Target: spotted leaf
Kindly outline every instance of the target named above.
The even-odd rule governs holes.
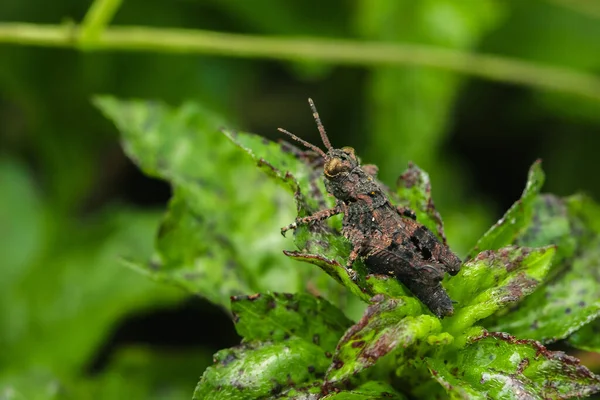
[[[314,344],[329,352],[333,352],[339,339],[352,323],[340,310],[324,299],[307,294],[291,294],[272,293],[233,297],[231,301],[231,307],[237,332],[247,341],[280,341],[293,337],[297,337]]]
[[[336,387],[341,387],[353,377],[362,371],[372,366],[381,358],[397,349],[402,349],[402,352],[408,352],[408,348],[423,350],[427,347],[418,345],[424,343],[428,337],[440,332],[441,326],[439,319],[428,315],[416,315],[420,310],[420,304],[413,298],[386,298],[382,295],[378,295],[372,300],[374,304],[368,307],[365,313],[359,322],[348,329],[340,341],[325,379],[325,386],[329,391]],[[399,364],[404,362],[403,356],[399,355]],[[414,353],[409,356],[414,358]]]
[[[442,219],[439,213],[436,209],[431,194],[431,185],[429,175],[418,167],[411,163],[408,168],[399,178],[397,182],[397,192],[399,199],[398,206],[407,207],[414,212],[419,222],[424,225],[437,235],[439,239],[446,243]]]
[[[457,302],[454,315],[444,321],[444,326],[447,331],[456,335],[461,334],[476,322],[491,315],[509,304],[517,302],[530,293],[539,285],[549,270],[555,251],[555,247],[548,247],[535,249],[510,246],[496,251],[485,251],[464,264],[459,274],[449,280],[446,286],[450,298]]]
[[[521,340],[509,335],[500,333],[486,333],[473,339],[468,346],[459,352],[448,354],[443,358],[428,358],[426,361],[433,377],[444,387],[450,397],[456,399],[561,399],[587,396],[600,391],[600,378],[579,364],[578,360],[562,352],[551,352],[539,343],[531,340]]]

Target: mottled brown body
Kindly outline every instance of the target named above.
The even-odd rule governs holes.
[[[437,316],[442,317],[453,313],[452,302],[440,283],[446,271],[454,276],[460,269],[461,260],[428,229],[414,219],[414,213],[407,209],[399,209],[392,205],[383,189],[373,178],[374,169],[361,167],[352,148],[335,149],[331,147],[313,103],[309,100],[325,145],[328,149],[327,153],[287,132],[284,132],[321,154],[325,158],[324,172],[326,189],[337,199],[336,208],[320,211],[311,216],[297,219],[296,222],[282,229],[282,233],[301,224],[308,224],[323,220],[337,214],[344,213],[342,233],[352,244],[352,250],[347,265],[349,269],[358,256],[363,258],[370,273],[384,274],[395,277],[406,286]]]

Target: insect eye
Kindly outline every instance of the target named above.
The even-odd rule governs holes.
[[[353,159],[356,159],[355,152],[354,148],[350,147],[343,147],[341,150],[348,155]]]
[[[349,168],[343,161],[338,158],[333,158],[326,162],[326,163],[324,167],[324,173],[328,176],[335,176],[342,172],[350,170],[349,169]]]

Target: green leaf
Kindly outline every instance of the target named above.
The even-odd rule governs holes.
[[[572,234],[577,238],[579,247],[584,248],[588,247],[594,243],[600,235],[600,205],[590,198],[584,195],[575,195],[565,199],[569,214],[571,215],[572,229]]]
[[[327,373],[324,386],[328,390],[337,387],[341,387],[353,377],[362,371],[372,366],[381,358],[398,348],[402,348],[404,354],[414,347],[418,350],[422,350],[423,346],[419,348],[419,344],[429,337],[441,331],[441,325],[439,319],[428,315],[417,315],[420,310],[420,306],[416,300],[409,298],[386,298],[381,294],[372,299],[373,304],[368,307],[362,319],[348,330],[340,341],[333,358],[332,364]],[[407,359],[403,356],[398,354],[398,363],[403,364]]]
[[[323,376],[329,366],[331,354],[325,352],[322,348],[311,342],[298,337],[291,337],[281,342],[251,342],[229,349],[219,351],[214,357],[215,364],[207,369],[202,376],[194,393],[194,399],[201,400],[247,398],[258,398],[277,395],[286,388],[314,381]]]
[[[360,400],[383,399],[390,399],[403,400],[407,398],[398,392],[390,385],[382,382],[374,381],[369,381],[351,390],[343,390],[339,392],[329,394],[321,398],[324,400]]]
[[[574,333],[568,338],[568,343],[573,346],[577,348],[589,351],[600,353],[600,319],[597,318],[593,321],[585,325]]]
[[[442,219],[439,213],[435,208],[431,193],[431,187],[429,175],[414,164],[409,163],[409,167],[399,178],[397,182],[397,192],[400,199],[398,206],[407,207],[414,211],[417,217],[417,221],[429,228],[446,245],[446,239]]]
[[[0,280],[0,293],[12,286],[26,273],[33,263],[36,257],[43,249],[44,244],[48,239],[49,224],[44,220],[45,206],[35,186],[35,182],[24,166],[14,160],[6,159],[0,159],[0,182],[2,182],[2,192],[0,199],[0,249],[2,256],[2,276]]]
[[[544,174],[541,168],[541,161],[537,160],[530,168],[526,185],[522,195],[495,225],[490,228],[478,241],[476,245],[469,255],[469,258],[475,257],[479,252],[486,250],[496,250],[514,243],[519,236],[523,234],[531,223],[534,211],[534,205],[544,181]]]
[[[533,202],[533,209],[532,222],[516,239],[514,244],[521,246],[532,247],[540,247],[550,245],[557,245],[557,251],[553,263],[553,267],[561,268],[563,260],[567,259],[574,254],[578,240],[577,239],[575,222],[572,213],[570,213],[564,200],[556,196],[549,194],[544,194],[538,196]]]
[[[215,365],[209,368],[204,374],[195,392],[195,397],[200,399],[223,398],[242,394],[248,398],[281,394],[282,398],[289,395],[291,389],[306,384],[307,394],[314,386],[316,379],[323,377],[331,361],[332,354],[340,337],[351,324],[341,311],[323,299],[307,294],[285,294],[271,293],[232,298],[232,312],[237,331],[244,339],[243,345],[215,354]],[[208,396],[216,387],[220,388],[218,395]]]
[[[487,333],[472,340],[468,346],[460,351],[446,354],[443,359],[426,358],[426,361],[433,376],[446,390],[450,398],[461,399],[493,398],[512,399],[530,398],[535,399],[561,399],[575,397],[584,397],[600,391],[600,378],[579,364],[578,360],[561,352],[551,352],[537,342],[529,340],[521,340],[509,335],[500,333]]]
[[[262,171],[275,178],[294,195],[302,188],[307,188],[313,185],[317,185],[321,176],[320,171],[310,165],[320,156],[312,152],[303,151],[286,142],[278,143],[272,142],[258,135],[223,130],[223,134],[253,159]],[[315,202],[323,199],[322,195],[324,187],[314,189],[316,196],[307,197],[300,193],[303,201],[312,201],[311,207],[317,209],[323,205]]]
[[[287,399],[294,400],[298,399],[307,400],[319,400],[322,398],[321,391],[322,381],[318,380],[308,384],[307,384],[289,388],[285,390],[277,395],[268,398],[271,399]]]
[[[600,279],[594,272],[600,262],[597,248],[600,240],[598,236],[599,230],[597,219],[600,215],[599,207],[590,199],[580,196],[573,196],[564,200],[551,195],[542,195],[535,203],[532,225],[516,241],[525,245],[533,244],[554,243],[558,246],[557,255],[553,263],[552,272],[553,279],[520,303],[516,309],[504,315],[499,315],[489,320],[484,325],[490,329],[505,331],[518,336],[548,342],[552,342],[566,337],[599,315],[598,300],[600,293]]]
[[[214,303],[224,305],[228,304],[230,296],[252,292],[256,289],[252,284],[253,280],[250,272],[238,262],[233,245],[228,237],[217,237],[213,235],[211,227],[206,220],[206,216],[196,214],[189,205],[187,196],[176,189],[173,197],[170,201],[168,213],[164,218],[158,232],[156,243],[156,254],[148,266],[142,266],[141,270],[146,272],[152,278],[160,281],[173,282],[191,292],[203,296]]]
[[[291,399],[314,400],[361,400],[384,399],[390,399],[403,400],[407,398],[398,392],[390,385],[382,382],[374,381],[367,382],[353,389],[343,390],[337,391],[333,393],[322,395],[321,381],[316,381],[311,384],[291,388],[284,391],[280,394],[269,398],[274,399]]]
[[[278,342],[293,336],[315,344],[319,346],[326,351],[333,352],[339,339],[352,323],[340,310],[324,299],[307,294],[287,294],[274,293],[270,294],[260,294],[231,298],[231,309],[237,332],[247,341],[265,341],[269,340]]]
[[[172,304],[182,299],[182,292],[169,287],[163,288],[123,267],[118,259],[134,255],[150,255],[152,250],[151,232],[157,228],[159,216],[152,212],[137,212],[116,208],[109,208],[80,222],[66,221],[53,239],[54,246],[47,246],[26,269],[22,277],[8,290],[0,291],[0,344],[4,350],[0,354],[0,370],[13,371],[18,374],[34,365],[46,369],[59,376],[80,372],[117,322],[132,312],[158,305]]]
[[[328,196],[324,186],[322,172],[322,161],[319,156],[310,151],[302,151],[289,144],[285,143],[278,145],[255,135],[236,133],[235,135],[225,130],[227,136],[254,159],[261,170],[271,177],[275,178],[293,193],[297,208],[298,216],[306,216],[335,205],[334,198]],[[335,231],[341,229],[341,219],[333,217],[324,223],[316,224],[310,227],[302,226],[294,231],[294,239],[297,247],[305,253],[328,257],[345,266],[345,260],[350,251],[349,243]]]
[[[311,286],[338,305],[346,305],[347,296],[342,289],[317,269],[303,268],[282,256],[280,251],[285,245],[285,239],[280,236],[280,227],[293,220],[293,206],[288,195],[255,168],[250,157],[240,156],[240,152],[219,129],[222,119],[198,105],[187,103],[178,108],[170,108],[157,102],[123,101],[103,97],[96,100],[98,107],[116,124],[122,135],[126,152],[148,174],[169,181],[173,187],[174,195],[167,215],[157,237],[157,253],[146,268],[148,274],[160,280],[168,280],[225,307],[229,305],[229,296],[272,290],[296,292]],[[292,154],[284,153],[279,146],[256,136],[240,133],[235,136],[241,141],[253,141],[260,151],[289,162],[291,166],[303,164]]]
[[[539,340],[543,342],[551,342],[564,338],[600,315],[600,276],[598,272],[600,268],[600,239],[571,261],[572,265],[569,270],[550,283],[534,293],[517,309],[493,322],[488,329],[507,332],[519,337]]]
[[[484,251],[474,258],[465,263],[458,274],[449,280],[446,286],[450,298],[457,302],[454,315],[444,321],[445,330],[453,334],[460,334],[479,320],[489,316],[507,305],[518,301],[532,292],[541,282],[549,270],[555,251],[555,247],[548,247],[535,249],[510,246],[496,251]]]

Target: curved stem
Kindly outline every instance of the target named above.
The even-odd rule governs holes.
[[[81,25],[80,38],[80,44],[84,46],[91,45],[98,39],[105,28],[110,22],[120,6],[123,0],[95,0],[92,4],[85,16]]]
[[[106,28],[95,41],[89,43],[95,50],[175,52],[250,58],[261,58],[292,61],[315,61],[358,66],[405,65],[435,68],[466,74],[492,80],[560,91],[600,100],[600,77],[564,68],[491,55],[464,52],[421,45],[358,41],[334,39],[291,38],[235,34],[195,30],[121,26]],[[77,47],[81,40],[81,30],[75,25],[40,25],[20,23],[0,23],[0,43],[65,47]]]

